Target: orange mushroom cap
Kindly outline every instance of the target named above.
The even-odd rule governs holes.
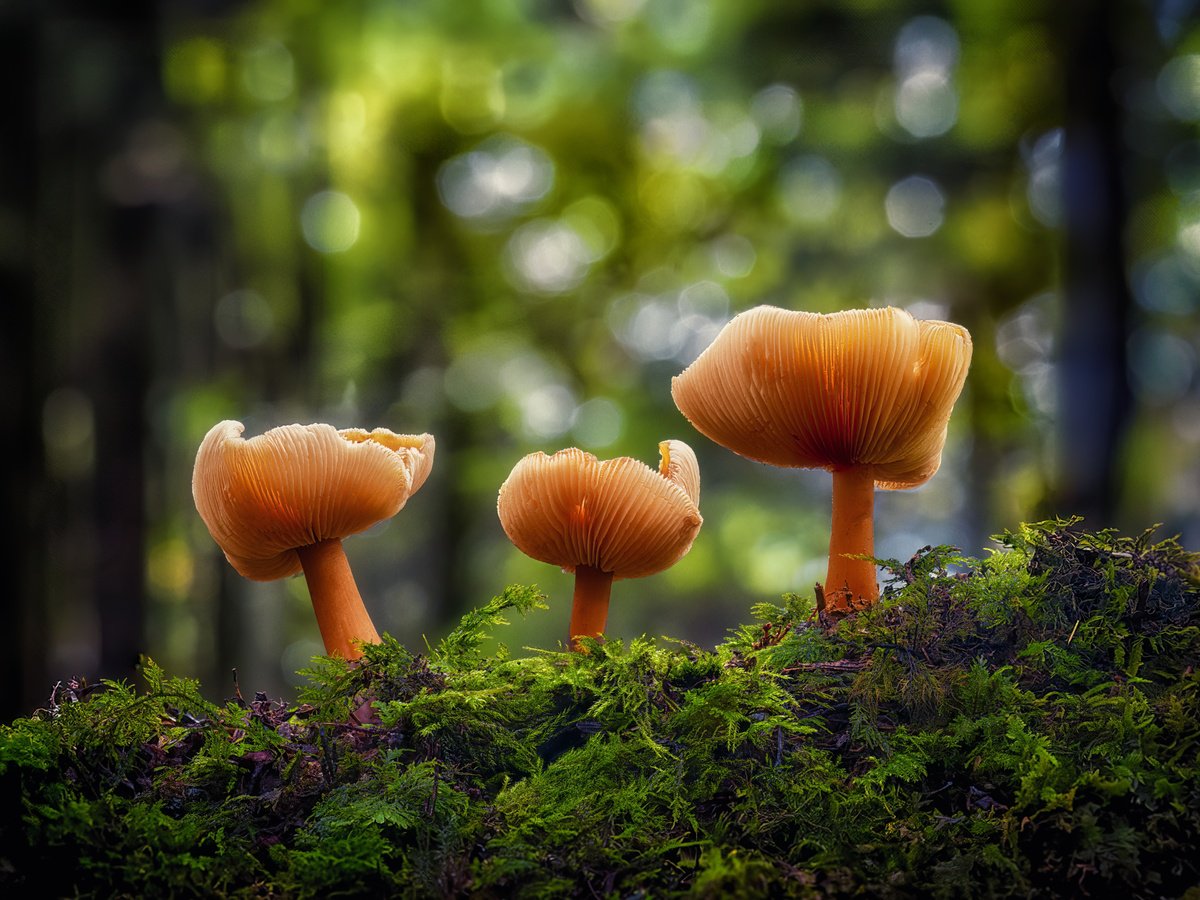
[[[967,329],[949,322],[917,320],[905,311],[893,307],[821,314],[760,306],[737,315],[693,363],[672,381],[672,394],[678,408],[699,431],[717,443],[747,458],[777,466],[834,469],[868,465],[879,488],[894,489],[913,487],[926,481],[939,469],[950,412],[963,387],[973,348]]]
[[[297,548],[358,533],[396,514],[427,478],[432,467],[436,441],[431,435],[400,435],[383,428],[338,430],[327,424],[289,425],[275,428],[248,440],[242,438],[243,424],[228,419],[211,428],[198,450],[193,475],[193,494],[198,513],[233,567],[248,580],[269,581],[301,572]]]
[[[600,461],[592,454],[572,447],[549,456],[540,452],[521,458],[499,490],[497,509],[503,528],[516,547],[529,556],[574,573],[576,566],[588,566],[613,575],[614,579],[642,577],[667,569],[688,552],[703,521],[698,509],[700,472],[693,450],[681,441],[670,440],[659,443],[662,464],[659,471],[629,457]]]

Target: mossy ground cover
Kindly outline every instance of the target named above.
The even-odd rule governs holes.
[[[203,700],[196,682],[169,676],[147,660],[144,690],[117,683],[59,685],[45,709],[0,730],[0,892],[7,896],[178,896],[865,897],[1200,897],[1200,587],[1196,557],[1172,540],[1079,532],[1060,522],[1029,526],[1001,538],[1001,550],[978,561],[938,547],[890,565],[893,576],[878,607],[830,626],[797,594],[752,609],[755,619],[712,650],[669,639],[594,642],[587,653],[484,651],[512,613],[533,614],[543,601],[535,588],[514,587],[473,613],[429,653],[415,656],[391,639],[369,649],[360,665],[320,659],[296,703],[238,694],[222,706]]]

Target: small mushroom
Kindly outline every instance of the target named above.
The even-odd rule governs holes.
[[[540,451],[520,459],[500,489],[496,508],[503,528],[516,547],[530,557],[557,566],[576,576],[569,635],[572,649],[579,649],[579,636],[600,637],[606,624],[612,580],[647,576],[669,568],[689,551],[703,521],[698,509],[700,484],[699,467],[693,450],[681,441],[670,440],[659,443],[661,462],[658,472],[628,456],[600,462],[594,455],[572,447],[548,456]]]
[[[870,560],[850,556],[873,556],[873,489],[907,489],[926,482],[939,468],[950,412],[964,384],[972,352],[971,336],[963,327],[948,322],[915,320],[908,312],[893,308],[845,311],[826,315],[761,306],[735,316],[691,366],[672,380],[672,394],[678,408],[701,433],[728,449],[753,460],[777,466],[827,469],[833,473],[833,502],[829,566],[823,590],[825,610],[836,617],[878,599],[875,569]]]
[[[380,639],[364,606],[340,541],[396,514],[430,475],[436,443],[431,435],[399,435],[383,428],[338,430],[327,424],[289,425],[275,428],[248,440],[242,438],[243,424],[227,420],[214,425],[201,443],[194,466],[193,495],[198,512],[233,568],[249,580],[269,581],[304,572],[326,653],[352,659],[362,655],[357,643],[377,643]]]

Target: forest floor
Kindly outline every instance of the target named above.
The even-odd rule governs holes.
[[[357,663],[319,658],[296,702],[237,695],[222,706],[203,700],[198,685],[144,661],[142,690],[123,683],[63,682],[45,708],[0,729],[0,894],[45,896],[764,897],[1200,897],[1200,557],[1167,538],[1079,532],[1072,523],[1054,521],[1002,535],[997,552],[975,560],[948,548],[925,548],[907,562],[893,561],[879,606],[836,623],[823,622],[810,601],[795,594],[752,609],[755,619],[712,650],[666,638],[590,643],[585,653],[484,651],[503,635],[504,616],[541,606],[537,588],[513,587],[476,611],[429,653],[415,656],[387,636]]]

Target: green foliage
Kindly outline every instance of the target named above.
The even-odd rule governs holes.
[[[482,607],[470,611],[463,616],[458,627],[443,639],[437,651],[438,656],[466,663],[470,657],[477,656],[480,647],[490,635],[490,629],[508,623],[503,614],[510,609],[514,609],[523,615],[535,609],[546,609],[545,596],[535,587],[510,586],[499,596],[494,598]],[[506,655],[503,645],[497,655]]]
[[[752,609],[757,623],[737,628],[714,650],[644,638],[587,643],[585,653],[539,652],[518,659],[492,641],[512,609],[524,615],[543,607],[536,588],[513,587],[472,613],[425,655],[413,655],[390,637],[366,649],[363,661],[317,660],[298,704],[236,696],[223,707],[204,702],[194,681],[170,678],[147,659],[144,692],[121,683],[59,685],[45,709],[0,730],[0,783],[4,786],[0,888],[20,890],[47,883],[53,895],[392,896],[667,896],[936,897],[1179,896],[1200,883],[1200,865],[1190,851],[1200,839],[1200,597],[1196,557],[1169,540],[1076,532],[1071,521],[1025,526],[985,560],[966,559],[947,548],[927,548],[906,563],[890,562],[892,577],[877,607],[830,627],[796,594]]]

